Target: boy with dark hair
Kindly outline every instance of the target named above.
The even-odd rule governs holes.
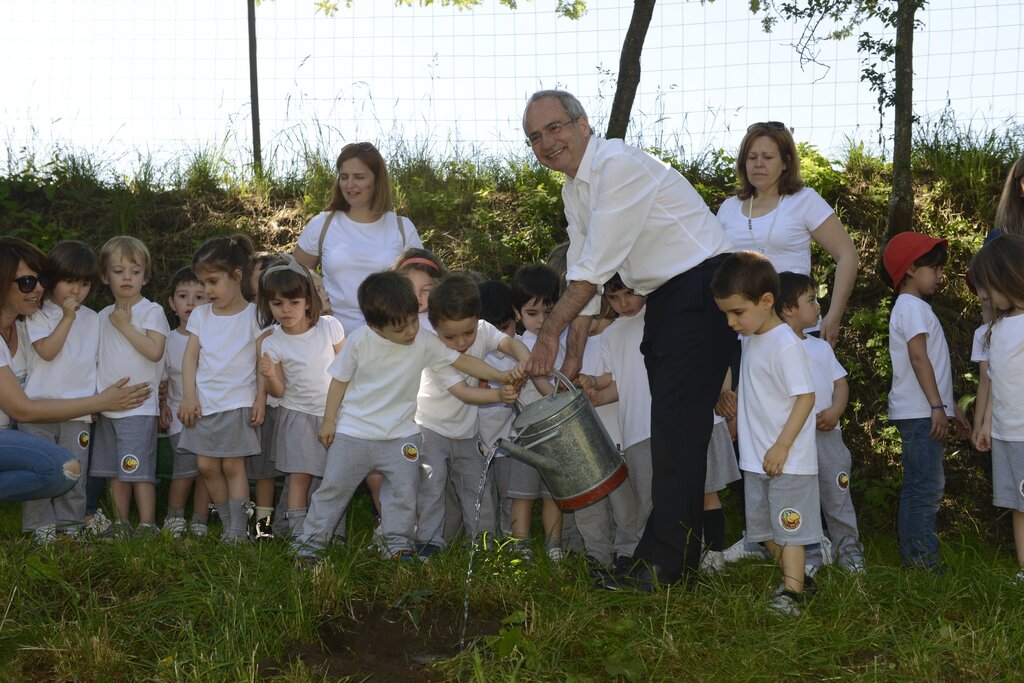
[[[381,493],[382,521],[375,534],[386,556],[402,559],[415,559],[413,547],[421,439],[414,417],[421,374],[426,366],[438,371],[449,365],[474,377],[510,384],[523,375],[520,371],[499,372],[482,361],[446,347],[436,336],[419,328],[418,302],[410,281],[398,272],[382,272],[369,275],[358,288],[358,301],[367,325],[351,333],[341,354],[327,369],[332,378],[318,437],[329,450],[322,484],[314,494],[300,534],[292,541],[296,555],[301,558],[312,557],[323,549],[359,483],[373,470],[383,474]]]
[[[508,496],[512,499],[511,514],[511,527],[515,550],[527,558],[532,556],[530,541],[533,501],[539,498],[543,498],[542,521],[548,556],[556,561],[562,558],[561,538],[562,518],[561,511],[550,497],[537,469],[514,458],[509,464]],[[550,267],[543,265],[527,265],[519,268],[512,279],[511,298],[516,320],[522,322],[524,329],[522,339],[528,349],[532,349],[546,317],[558,299],[560,282],[558,274]],[[526,385],[523,389],[520,400],[524,405],[538,400],[542,395],[536,386]],[[556,366],[560,365],[564,356],[564,343],[560,343]]]
[[[477,512],[476,504],[489,448],[479,438],[477,406],[501,402],[512,403],[519,394],[512,386],[494,388],[469,383],[469,374],[446,366],[439,369],[424,368],[417,398],[416,422],[420,427],[423,444],[418,485],[416,544],[420,557],[429,557],[445,547],[445,490],[449,477],[454,487],[463,527],[472,539],[482,532],[493,532],[497,529],[493,496],[483,496]],[[428,301],[428,318],[437,336],[446,347],[469,357],[481,359],[494,352],[501,352],[523,363],[529,358],[529,351],[524,344],[481,319],[481,299],[475,281],[467,274],[455,273],[445,277],[431,291]]]
[[[779,290],[779,278],[769,260],[760,253],[744,251],[732,254],[724,260],[711,282],[711,291],[719,308],[725,313],[730,327],[742,336],[737,426],[741,469],[744,475],[747,539],[764,543],[778,560],[783,572],[783,581],[770,608],[784,614],[799,615],[805,587],[813,588],[813,580],[805,577],[805,546],[820,542],[822,536],[813,419],[814,394],[809,358],[797,335],[777,316],[774,306]]]
[[[815,435],[818,463],[818,479],[821,508],[831,545],[831,556],[826,543],[807,547],[807,573],[812,574],[831,560],[841,567],[855,573],[864,572],[864,561],[855,512],[850,492],[852,457],[843,440],[839,422],[847,404],[849,393],[845,370],[838,361],[830,344],[812,335],[805,334],[803,330],[813,327],[819,318],[820,310],[817,300],[818,283],[808,275],[790,272],[779,273],[780,291],[775,306],[776,312],[802,340],[811,362],[811,375],[815,392]]]
[[[927,301],[944,281],[942,268],[947,259],[947,241],[908,231],[896,235],[884,246],[880,278],[897,293],[889,320],[889,348],[892,365],[892,386],[888,398],[888,416],[900,432],[904,473],[898,516],[898,530],[901,556],[905,566],[943,571],[935,522],[944,491],[943,454],[950,418],[955,418],[958,433],[970,435],[970,427],[954,399],[949,350],[940,322]]]

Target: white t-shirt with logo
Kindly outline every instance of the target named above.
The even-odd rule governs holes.
[[[888,396],[888,416],[890,420],[929,418],[931,414],[930,403],[919,383],[910,361],[908,342],[920,333],[926,335],[926,351],[934,372],[937,386],[947,416],[954,417],[954,402],[949,349],[940,323],[928,302],[909,294],[900,294],[893,305],[889,323],[889,347],[893,373],[891,390]]]
[[[99,340],[99,317],[95,312],[82,305],[77,312],[63,347],[51,361],[46,361],[36,353],[31,354],[29,377],[25,387],[26,397],[33,399],[67,399],[89,397],[96,393]],[[26,320],[27,333],[32,342],[48,337],[63,319],[63,309],[47,299],[38,311]],[[79,421],[91,422],[91,415],[84,415],[75,419]]]
[[[319,417],[323,415],[331,377],[326,370],[335,359],[334,347],[344,339],[345,335],[341,323],[331,316],[322,316],[307,331],[297,335],[289,334],[280,327],[275,327],[273,333],[263,341],[262,349],[274,363],[281,363],[285,381],[285,391],[279,402],[281,407]]]
[[[433,333],[420,329],[412,345],[397,344],[386,339],[365,324],[348,336],[343,351],[328,368],[329,375],[338,380],[349,384],[337,416],[336,432],[367,440],[390,440],[413,435],[420,431],[414,419],[417,395],[423,370],[429,368],[439,370],[457,360],[460,354],[446,347]]]
[[[149,383],[153,391],[147,400],[137,408],[119,412],[107,411],[102,413],[107,418],[120,418],[139,415],[148,416],[159,416],[158,386],[162,377],[164,362],[162,358],[157,361],[150,361],[137,351],[131,344],[108,320],[115,307],[111,304],[99,312],[99,346],[96,389],[103,390],[122,378],[129,377],[129,384]],[[150,329],[165,337],[171,333],[163,307],[143,297],[131,307],[131,327],[145,335]]]
[[[738,402],[737,432],[740,454],[740,469],[764,475],[763,461],[767,452],[776,442],[789,418],[797,396],[814,391],[809,357],[802,341],[788,325],[780,324],[768,332],[741,337],[742,349]],[[783,470],[784,474],[812,475],[818,472],[814,411],[808,416],[789,451]]]

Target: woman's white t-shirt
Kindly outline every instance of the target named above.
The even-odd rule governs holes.
[[[742,348],[739,385],[737,431],[740,455],[740,469],[764,475],[763,461],[767,452],[776,442],[789,418],[797,396],[814,392],[809,356],[802,341],[788,325],[782,324],[764,333],[741,337]],[[812,410],[789,450],[789,454],[783,468],[783,474],[816,475],[818,470],[814,414]]]
[[[159,416],[158,388],[163,372],[163,359],[151,361],[138,352],[124,336],[108,320],[115,307],[111,304],[99,312],[99,346],[96,390],[103,390],[122,378],[129,377],[129,384],[149,383],[154,390],[146,401],[137,408],[118,412],[108,411],[101,413],[107,418],[121,418],[131,416]],[[151,329],[166,338],[171,333],[163,307],[143,297],[131,307],[131,327],[145,335]]]
[[[24,323],[20,320],[15,322],[15,332],[18,336],[18,350],[12,358],[9,348],[4,340],[0,338],[0,368],[9,367],[21,386],[24,387],[28,378],[29,352],[30,344]],[[12,422],[6,414],[0,411],[0,428],[8,428]]]
[[[325,287],[331,302],[332,314],[342,323],[346,335],[350,335],[356,328],[366,324],[357,303],[357,288],[370,273],[387,270],[406,248],[423,246],[415,227],[409,219],[403,217],[401,231],[395,213],[389,212],[373,223],[358,223],[340,211],[335,213],[323,245],[321,264]],[[303,229],[297,244],[302,251],[315,256],[319,253],[319,240],[328,212],[317,214]]]
[[[240,408],[252,407],[256,397],[256,340],[261,333],[257,321],[255,304],[250,303],[241,311],[233,315],[218,315],[213,312],[212,304],[205,304],[193,309],[187,325],[187,331],[199,337],[200,349],[196,380],[197,393],[203,415],[210,415]]]
[[[28,381],[25,386],[26,397],[33,399],[69,399],[93,396],[96,392],[97,362],[99,343],[99,318],[96,312],[82,305],[77,312],[63,347],[51,361],[44,360],[36,353],[32,354]],[[47,299],[38,311],[26,320],[26,329],[32,342],[48,337],[63,319],[63,309]],[[82,415],[75,420],[91,422],[91,415]]]
[[[989,375],[991,379],[992,423],[992,438],[1016,442],[1024,441],[1024,408],[1021,404],[1021,398],[1024,394],[1024,314],[1000,318],[992,327],[989,350]]]
[[[911,294],[900,294],[893,305],[889,323],[889,348],[893,373],[891,390],[888,396],[888,416],[890,420],[928,418],[932,415],[930,405],[910,362],[908,341],[920,334],[926,334],[926,352],[933,369],[937,386],[948,417],[954,417],[954,402],[949,349],[940,322],[927,302]]]
[[[336,357],[334,347],[346,337],[340,322],[329,316],[321,316],[315,325],[298,335],[289,334],[279,326],[275,327],[273,333],[263,341],[262,349],[274,363],[281,363],[285,381],[285,391],[279,402],[280,407],[319,417],[323,415],[331,379],[327,369]]]
[[[811,234],[825,222],[835,212],[813,188],[805,187],[791,195],[783,195],[777,208],[762,216],[753,218],[748,223],[749,200],[741,200],[735,196],[726,199],[719,210],[717,216],[735,250],[747,250],[761,252],[767,257],[778,272],[788,271],[808,275],[811,269]]]

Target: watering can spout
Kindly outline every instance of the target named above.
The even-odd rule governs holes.
[[[513,456],[522,461],[538,469],[542,469],[545,458],[539,454],[532,451],[506,438],[499,438],[495,444],[497,449],[506,451]]]

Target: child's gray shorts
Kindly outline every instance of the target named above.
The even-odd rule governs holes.
[[[197,420],[193,428],[183,427],[177,449],[201,456],[217,458],[243,457],[260,453],[260,430],[250,425],[252,410],[248,407],[245,407],[205,416]]]
[[[1024,512],[1024,442],[1010,442],[992,438],[992,446],[991,450],[993,481],[993,504],[998,507]]]
[[[822,534],[819,495],[817,475],[805,475],[785,474],[776,477],[745,471],[744,476],[747,540],[753,542],[771,540],[780,546],[807,545],[821,542]]]
[[[131,416],[119,418],[109,418],[101,415],[97,423],[89,472],[91,476],[102,478],[115,478],[122,482],[156,482],[158,416]]]
[[[707,469],[704,494],[722,491],[729,483],[739,480],[741,476],[727,422],[723,421],[714,425],[709,444],[707,458]]]
[[[322,422],[322,417],[281,407],[277,409],[276,426],[274,441],[275,468],[284,473],[301,473],[323,478],[328,450],[318,440],[318,430]]]
[[[168,436],[173,456],[172,463],[172,480],[195,477],[199,475],[196,454],[188,452],[182,452],[178,450],[178,445],[180,438],[180,432]]]

